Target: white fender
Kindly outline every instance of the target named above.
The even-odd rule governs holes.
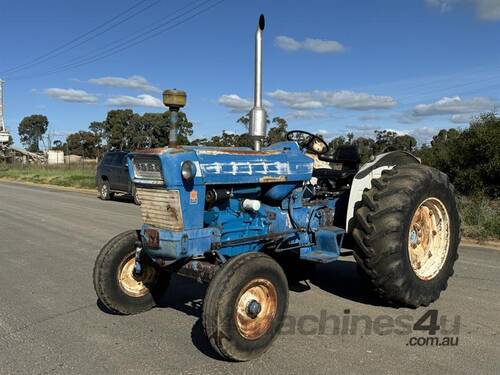
[[[378,155],[374,160],[363,165],[359,170],[353,179],[350,191],[346,219],[346,232],[350,233],[351,229],[350,222],[354,215],[354,207],[357,202],[361,201],[364,190],[371,188],[371,181],[376,178],[379,178],[384,170],[392,169],[397,165],[416,163],[421,163],[420,159],[410,153],[402,151],[394,151]]]

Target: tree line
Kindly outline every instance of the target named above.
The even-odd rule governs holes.
[[[402,150],[414,153],[421,158],[423,163],[434,167],[446,173],[459,191],[464,194],[484,193],[493,198],[500,198],[500,117],[493,113],[486,113],[472,120],[469,127],[464,129],[443,129],[436,134],[430,143],[417,147],[417,140],[409,135],[403,135],[387,130],[374,130],[374,137],[355,137],[352,132],[329,140],[330,153],[339,145],[352,144],[357,146],[363,163],[373,156],[387,151]],[[104,121],[92,122],[88,128],[68,135],[65,141],[54,141],[52,145],[44,141],[49,122],[46,116],[37,114],[26,117],[20,123],[18,129],[21,142],[32,152],[40,151],[40,143],[49,148],[63,150],[68,154],[74,154],[91,158],[100,157],[105,151],[114,149],[132,151],[136,149],[162,147],[168,144],[170,112],[138,114],[129,109],[109,111]],[[251,147],[252,143],[246,131],[241,134],[225,131],[209,138],[188,139],[193,133],[193,126],[184,112],[179,112],[178,137],[178,144],[223,147]],[[287,121],[280,117],[275,117],[268,122],[269,128],[268,134],[264,141],[265,145],[285,140],[288,129]],[[249,118],[246,114],[238,119],[237,123],[248,129]]]

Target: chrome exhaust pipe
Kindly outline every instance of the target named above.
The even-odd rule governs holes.
[[[260,14],[259,20],[255,36],[255,70],[254,93],[254,107],[251,109],[249,119],[249,135],[254,143],[254,148],[256,151],[260,151],[263,139],[266,137],[267,117],[266,112],[262,106],[262,35],[265,25],[265,20],[264,15]]]

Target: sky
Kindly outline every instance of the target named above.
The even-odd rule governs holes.
[[[236,120],[252,107],[254,36],[259,14],[265,13],[263,83],[265,104],[269,117],[281,116],[287,119],[291,129],[301,129],[321,134],[329,138],[352,132],[357,136],[373,136],[374,129],[388,129],[415,136],[420,143],[428,142],[440,128],[465,128],[471,117],[483,112],[497,111],[500,101],[500,0],[308,0],[255,0],[251,1],[223,0],[114,0],[18,1],[0,0],[0,78],[4,80],[5,123],[18,144],[17,126],[23,117],[33,114],[47,115],[53,139],[64,139],[68,133],[87,129],[91,121],[103,121],[110,109],[131,108],[137,113],[165,111],[160,98],[162,90],[174,87],[188,92],[188,104],[184,110],[194,125],[193,138],[209,137],[223,132],[244,132]]]

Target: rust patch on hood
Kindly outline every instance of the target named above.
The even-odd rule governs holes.
[[[177,153],[185,151],[182,147],[173,148],[165,147],[161,147],[159,148],[139,149],[134,151],[133,154],[149,154],[160,155],[166,152],[173,153]]]
[[[274,155],[279,154],[282,152],[279,150],[255,151],[256,150],[241,150],[229,148],[221,148],[217,149],[200,149],[196,151],[201,154],[216,155],[228,154],[245,155]]]
[[[287,180],[286,176],[263,176],[265,177],[261,177],[259,180],[260,183],[265,183],[282,182],[286,182]]]
[[[141,149],[139,149],[134,151],[133,153],[136,154],[161,154],[167,150],[167,147],[162,147],[160,148]]]

